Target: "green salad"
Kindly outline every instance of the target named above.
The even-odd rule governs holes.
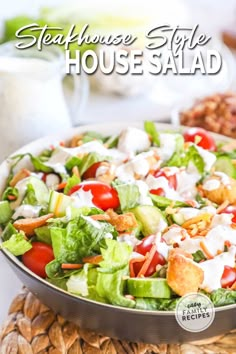
[[[104,303],[123,307],[150,310],[173,310],[180,297],[192,292],[201,292],[209,296],[216,307],[236,303],[236,270],[235,266],[236,244],[236,154],[234,142],[217,143],[207,131],[199,128],[191,128],[183,132],[159,131],[153,122],[146,121],[143,129],[128,127],[116,135],[107,136],[88,131],[74,137],[67,143],[61,142],[43,151],[37,157],[29,153],[9,158],[10,174],[0,200],[1,248],[10,252],[21,260],[25,266],[40,277],[71,294]]]

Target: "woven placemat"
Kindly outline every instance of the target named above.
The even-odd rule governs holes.
[[[206,353],[223,354],[236,354],[236,330],[230,332],[223,336],[213,338],[195,343],[190,343],[170,345],[166,344],[155,345],[122,341],[99,335],[93,332],[82,329],[58,315],[54,314],[50,309],[45,306],[31,293],[27,289],[23,289],[13,301],[9,310],[9,316],[2,327],[0,335],[0,354],[44,354],[48,353],[53,354],[119,354],[154,354],[158,353],[165,354],[202,354]]]

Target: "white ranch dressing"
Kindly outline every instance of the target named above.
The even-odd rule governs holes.
[[[140,129],[131,127],[126,128],[128,129],[122,131],[119,137],[118,148],[119,151],[129,154],[134,154],[140,151],[146,150],[151,146],[151,142],[147,133],[144,131]]]

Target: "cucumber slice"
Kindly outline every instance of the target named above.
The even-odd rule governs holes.
[[[7,201],[1,201],[0,204],[0,224],[3,224],[9,221],[12,215],[12,211],[10,205],[11,204]]]
[[[155,234],[160,231],[163,231],[167,226],[167,222],[162,213],[159,209],[154,206],[146,205],[142,205],[131,209],[131,212],[133,212],[137,220],[140,222],[141,226],[142,233],[146,236],[153,234]]]
[[[172,292],[170,288],[167,283],[166,279],[160,278],[131,278],[127,279],[127,293],[136,297],[160,298],[164,298],[168,299],[171,298]]]
[[[233,178],[236,178],[236,169],[232,162],[232,160],[227,156],[221,156],[219,157],[218,157],[213,167],[214,167],[216,171],[219,171],[224,173]]]
[[[51,191],[49,201],[49,205],[48,209],[49,213],[55,213],[53,214],[57,217],[61,217],[66,215],[66,209],[68,206],[72,206],[73,201],[70,197],[63,194],[55,191]]]
[[[172,215],[173,222],[179,225],[182,225],[185,221],[184,215],[181,213],[176,213]]]
[[[49,200],[49,191],[47,187],[43,181],[38,178],[34,176],[30,176],[26,178],[25,178],[17,183],[15,187],[19,190],[19,195],[16,201],[12,202],[11,203],[11,207],[13,210],[17,208],[22,202],[26,192],[27,185],[30,184],[33,186],[35,192],[35,196],[37,200],[38,205],[47,205],[47,204]]]

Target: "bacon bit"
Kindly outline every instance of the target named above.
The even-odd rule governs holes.
[[[136,277],[134,270],[134,263],[138,263],[143,262],[146,260],[146,256],[140,255],[140,256],[141,257],[133,258],[129,261],[129,265],[130,277]]]
[[[44,215],[40,217],[34,218],[27,218],[18,220],[13,223],[13,225],[18,231],[22,231],[28,236],[33,236],[34,234],[34,230],[37,228],[42,226],[46,224],[47,220],[53,217],[55,215],[51,213],[50,214]]]
[[[150,265],[155,254],[157,249],[156,250],[156,246],[154,243],[150,251],[147,255],[147,257],[138,274],[137,277],[141,277],[146,275],[145,274],[147,271]]]
[[[103,261],[103,256],[101,255],[94,255],[96,256],[91,256],[85,257],[82,259],[83,263],[88,263],[92,264],[97,265],[102,261]]]
[[[65,142],[64,141],[60,141],[59,144],[62,148],[63,147],[65,146]]]
[[[231,243],[229,240],[227,240],[224,242],[224,246],[229,247],[227,248],[231,247],[232,244]]]
[[[31,172],[27,169],[23,168],[25,169],[22,169],[16,173],[12,179],[9,184],[11,187],[15,187],[16,184],[21,180],[29,176],[30,176]]]
[[[64,263],[61,265],[61,269],[68,270],[77,269],[81,269],[83,266],[83,264],[76,264]]]
[[[78,177],[79,178],[80,178],[80,174],[78,166],[74,166],[72,169],[72,173]]]
[[[67,182],[63,182],[61,183],[56,186],[56,190],[61,190],[65,188],[67,184]]]
[[[190,226],[198,223],[202,221],[210,222],[212,218],[212,215],[208,213],[204,213],[206,214],[201,214],[195,217],[191,218],[183,223],[181,226],[186,229],[190,227]]]
[[[135,300],[135,297],[133,295],[127,294],[126,293],[125,298],[132,300]]]
[[[100,221],[108,221],[110,220],[110,216],[104,213],[105,214],[101,214],[91,215],[90,218],[92,218],[93,220]]]
[[[9,201],[13,201],[17,199],[18,198],[14,195],[8,195],[8,199]]]
[[[207,258],[207,259],[211,259],[215,258],[213,256],[207,248],[204,242],[202,240],[199,244]]]
[[[219,214],[230,204],[228,200],[226,200],[219,206],[218,206],[217,210],[216,208],[216,213]]]

